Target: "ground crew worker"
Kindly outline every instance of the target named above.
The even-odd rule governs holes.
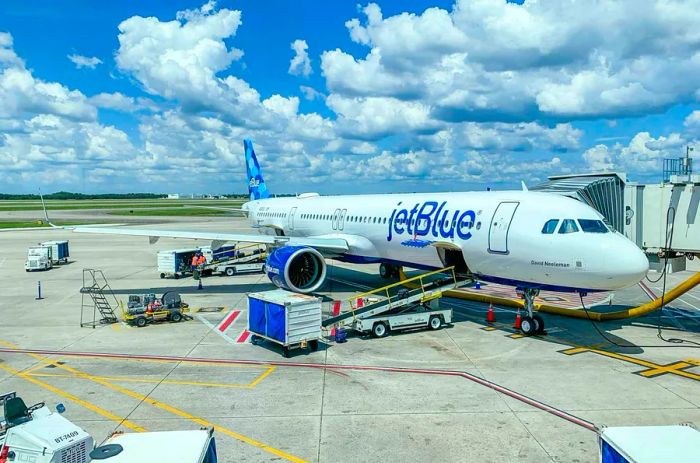
[[[196,252],[192,257],[191,264],[191,268],[193,272],[196,268],[198,264],[198,257]]]

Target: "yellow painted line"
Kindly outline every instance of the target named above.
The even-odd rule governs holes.
[[[692,365],[696,366],[700,366],[700,360],[698,359],[685,359],[684,361],[691,364]]]
[[[493,326],[486,326],[480,329],[487,331],[492,331],[497,330],[497,328]]]
[[[85,377],[79,377],[79,379],[92,379],[94,378],[109,381],[143,383],[156,383],[182,385],[201,386],[224,388],[247,388],[251,387],[250,384],[222,383],[214,383],[190,381],[172,380],[164,380],[144,378],[124,377],[103,376],[95,375],[88,375]],[[75,378],[75,374],[45,373],[38,373],[34,372],[29,374],[35,377],[52,377]],[[265,376],[270,372],[264,372],[261,377]],[[254,381],[258,381],[259,378]]]
[[[276,366],[272,365],[268,368],[268,369],[252,382],[246,387],[253,389],[251,388],[253,388],[276,369]]]
[[[597,349],[591,349],[592,352],[608,357],[613,358],[646,367],[650,370],[656,370],[665,368],[667,366],[656,364],[656,363],[633,357]],[[666,369],[659,374],[668,373],[684,377],[698,381],[700,381],[700,374],[693,373],[688,371],[679,370],[678,367]],[[644,370],[639,374],[648,377],[652,377],[657,375],[644,375]],[[690,364],[686,362],[686,366],[690,366]],[[668,366],[676,365],[674,363]]]
[[[677,362],[675,363],[639,372],[637,373],[646,377],[651,377],[656,376],[667,373],[674,372],[683,368],[691,367],[691,364],[683,362]]]
[[[584,352],[588,352],[591,351],[591,348],[585,347],[575,347],[573,348],[567,349],[560,351],[562,353],[566,355],[572,355]]]
[[[512,339],[518,339],[524,337],[525,337],[525,335],[520,333],[516,333],[506,336]]]
[[[98,406],[83,400],[74,395],[53,386],[49,384],[32,377],[29,375],[6,365],[0,364],[0,368],[14,375],[50,391],[59,396],[63,397],[76,403],[96,413],[138,432],[144,432],[146,429],[130,421],[116,415]]]
[[[62,365],[57,363],[53,363],[57,367],[75,374],[75,376],[85,378],[111,389],[137,399],[143,402],[164,410],[181,417],[188,419],[206,427],[212,427],[218,432],[226,435],[289,461],[296,463],[306,463],[306,461],[300,458],[238,433],[195,416],[164,403],[158,401],[117,385],[82,372],[66,365]],[[26,354],[43,361],[49,361],[51,360],[37,354]],[[26,380],[42,382],[34,378],[27,376]],[[0,344],[10,344],[0,341]],[[0,365],[1,369],[6,367]],[[50,388],[54,387],[47,384]],[[17,346],[10,345],[14,348]],[[92,406],[86,402],[85,404]]]
[[[177,416],[188,419],[205,427],[213,427],[216,431],[229,436],[265,451],[292,462],[299,463],[305,463],[305,460],[255,440],[231,430],[207,421],[164,403],[109,382],[96,378],[65,365],[58,365],[59,368],[72,372],[78,377],[83,377],[111,389],[149,404],[155,407],[169,412]]]

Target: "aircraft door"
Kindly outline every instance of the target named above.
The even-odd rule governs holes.
[[[342,209],[339,215],[338,220],[338,230],[343,230],[344,228],[344,221],[347,210],[348,209]]]
[[[336,209],[333,214],[332,217],[332,228],[333,230],[337,230],[339,226],[340,214],[340,209]]]
[[[508,235],[511,223],[515,212],[520,202],[501,202],[494,213],[489,230],[489,252],[506,254],[509,252],[508,247]]]
[[[288,226],[289,230],[294,230],[294,222],[295,216],[297,209],[297,207],[292,207],[289,214],[288,221]]]

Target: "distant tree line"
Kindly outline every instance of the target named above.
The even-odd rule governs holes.
[[[166,198],[168,194],[146,193],[131,193],[119,194],[115,193],[101,194],[86,194],[61,191],[59,192],[43,195],[46,200],[88,200],[111,199],[123,200],[126,199],[157,199]],[[39,194],[10,194],[0,193],[0,200],[40,200]],[[248,199],[248,194],[232,193],[223,195],[230,199]],[[274,197],[283,197],[296,196],[292,194],[275,194]],[[192,199],[185,195],[181,195],[180,199]]]

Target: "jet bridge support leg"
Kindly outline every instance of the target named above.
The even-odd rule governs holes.
[[[539,289],[531,288],[526,288],[522,290],[523,297],[525,301],[525,308],[527,311],[527,315],[521,319],[521,329],[524,335],[541,334],[545,333],[543,319],[538,315],[534,314],[534,299],[539,293]]]

